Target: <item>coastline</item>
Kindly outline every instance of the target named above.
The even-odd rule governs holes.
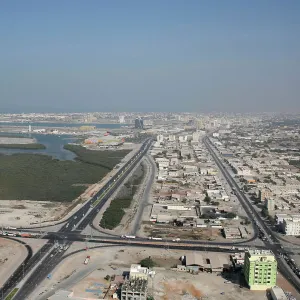
[[[0,149],[10,149],[27,150],[42,150],[46,149],[46,146],[40,143],[29,143],[27,144],[0,144]]]

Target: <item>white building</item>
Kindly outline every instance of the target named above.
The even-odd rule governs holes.
[[[270,289],[270,293],[272,297],[273,300],[288,300],[288,298],[282,289],[283,288],[277,287],[279,286],[275,286]]]
[[[252,174],[251,168],[250,170],[248,167],[243,166],[239,166],[235,169],[237,173],[237,175],[242,176],[251,176]]]
[[[178,158],[177,158],[171,157],[173,158],[170,158],[169,166],[170,164],[170,166],[174,166],[179,165],[180,162]]]
[[[176,141],[176,136],[174,135],[169,135],[168,139],[169,137],[169,141],[174,141],[172,142]]]
[[[200,132],[197,131],[193,133],[192,136],[192,140],[195,142],[199,142],[200,138]]]
[[[164,136],[162,135],[158,135],[157,138],[157,142],[160,143],[164,141]]]
[[[284,219],[283,222],[283,229],[285,234],[288,235],[292,236],[296,236],[300,235],[300,220],[298,219],[290,218],[292,219]]]
[[[275,200],[271,198],[267,198],[269,199],[265,199],[265,207],[266,207],[268,211],[272,211],[275,210]]]
[[[125,116],[121,115],[120,117],[119,115],[119,122],[120,124],[124,124],[125,122]]]
[[[179,142],[184,143],[182,142],[186,142],[188,137],[186,136],[179,136]]]
[[[287,218],[289,216],[286,214],[280,214],[282,213],[278,214],[276,212],[275,216],[276,224],[278,225],[283,223],[283,220]]]
[[[147,280],[148,277],[149,269],[145,267],[141,267],[141,265],[137,264],[132,264],[130,270],[130,279],[136,278],[145,279]]]
[[[162,134],[158,134],[160,135],[157,135],[157,142],[162,143],[164,140],[164,136]]]

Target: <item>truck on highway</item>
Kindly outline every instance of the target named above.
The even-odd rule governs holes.
[[[175,242],[179,242],[180,240],[180,238],[176,238],[171,241]]]
[[[29,233],[21,233],[20,236],[24,238],[29,238],[33,236]]]
[[[121,235],[121,238],[130,239],[135,239],[136,237],[137,236],[125,235]]]
[[[152,237],[147,238],[150,240],[162,240],[162,238]]]
[[[84,261],[84,264],[87,265],[89,263],[90,257],[91,256],[87,256]]]

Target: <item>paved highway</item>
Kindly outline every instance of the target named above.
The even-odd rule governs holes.
[[[0,294],[6,296],[16,285],[20,283],[24,275],[26,276],[31,270],[32,272],[24,283],[20,288],[17,294],[14,298],[15,300],[19,299],[22,300],[26,299],[33,290],[49,273],[57,264],[65,253],[54,247],[52,240],[49,240],[32,258],[27,261],[24,267],[18,269],[4,285],[0,290]],[[58,234],[64,233],[68,233],[73,231],[78,232],[82,231],[96,215],[99,210],[109,198],[110,196],[123,181],[135,166],[147,152],[151,144],[151,139],[147,139],[142,145],[139,152],[121,167],[118,171],[104,186],[101,190],[92,197],[93,198],[81,207],[58,232]],[[67,241],[65,245],[70,246],[73,241]]]
[[[262,219],[259,213],[255,210],[250,201],[247,197],[240,189],[234,178],[230,175],[228,171],[216,153],[214,145],[210,142],[209,138],[205,137],[203,141],[221,171],[229,184],[232,188],[236,190],[236,194],[241,204],[245,210],[249,218],[253,223],[256,230],[256,235],[259,231],[263,232],[266,239],[264,242],[266,246],[266,248],[271,250],[277,258],[278,268],[281,273],[295,288],[300,293],[300,281],[281,256],[279,255],[282,251],[280,243],[276,236],[272,231],[265,223]]]
[[[240,247],[240,245],[246,245],[249,247],[258,247],[261,245],[254,245],[248,242],[250,240],[241,240],[226,242],[220,242],[197,240],[175,240],[169,239],[153,240],[148,238],[140,237],[130,238],[115,236],[94,236],[92,237],[88,234],[83,234],[76,230],[71,232],[45,232],[41,238],[56,241],[54,240],[61,241],[89,241],[93,238],[93,242],[95,241],[99,243],[123,243],[128,241],[131,243],[139,243],[141,246],[143,243],[162,244],[168,243],[176,245],[181,244],[201,245],[214,246],[231,246],[231,247],[235,246]],[[40,238],[38,236],[35,238]]]

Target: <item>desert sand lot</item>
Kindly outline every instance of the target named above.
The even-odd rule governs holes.
[[[27,251],[25,247],[19,243],[8,239],[2,238],[0,238],[0,285],[1,287],[23,261],[26,257],[27,255]]]
[[[29,138],[8,137],[0,137],[0,144],[28,144],[35,143],[37,139]]]
[[[65,204],[57,202],[46,202],[23,200],[0,200],[0,226],[25,227],[29,227],[33,224],[43,224],[44,221],[49,220],[53,220],[61,215],[65,211],[68,206]]]
[[[203,273],[196,275],[186,273],[167,271],[158,271],[153,281],[154,292],[154,298],[158,300],[167,300],[198,299],[217,300],[222,299],[227,300],[235,299],[260,300],[267,299],[266,294],[264,291],[255,292],[251,291],[246,288],[239,288],[239,285],[231,283],[227,284],[224,283],[224,278],[215,274]]]
[[[146,249],[135,247],[125,247],[105,245],[101,248],[84,251],[69,256],[53,271],[51,280],[45,279],[36,291],[28,298],[31,300],[39,300],[46,299],[56,291],[60,289],[66,289],[74,292],[74,296],[83,296],[87,288],[102,283],[103,279],[106,275],[121,275],[123,272],[128,271],[132,263],[138,263],[141,259],[151,256],[158,266],[155,270],[156,274],[153,279],[149,278],[148,288],[150,293],[154,295],[155,300],[179,300],[183,299],[190,300],[204,299],[211,300],[224,299],[265,300],[267,297],[265,292],[257,292],[251,291],[246,288],[240,288],[238,281],[233,278],[230,283],[225,284],[226,279],[216,274],[201,273],[197,275],[170,270],[170,268],[176,264],[180,264],[179,258],[186,253],[181,250],[151,249]],[[68,253],[85,248],[85,243],[78,244],[69,247]],[[87,255],[91,257],[88,265],[84,265],[84,261]],[[230,256],[226,253],[222,254],[218,253],[217,255],[221,255],[227,258]],[[288,284],[283,287],[288,290]]]

